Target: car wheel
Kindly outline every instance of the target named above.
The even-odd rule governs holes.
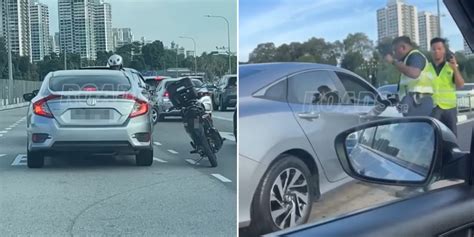
[[[255,194],[252,205],[252,221],[250,230],[258,235],[272,232],[306,223],[310,215],[314,198],[313,193],[314,187],[311,173],[305,163],[298,158],[292,155],[282,155],[269,169],[264,176]]]
[[[42,168],[44,165],[44,154],[40,153],[42,152],[34,151],[27,151],[27,164],[28,168]]]
[[[139,166],[151,166],[153,162],[153,149],[148,149],[144,150],[141,150],[136,156],[136,165]]]
[[[153,124],[156,124],[157,123],[159,119],[158,120],[159,116],[158,109],[154,107],[151,112],[152,120]]]
[[[218,110],[218,106],[216,102],[215,103],[215,98],[213,98],[212,101],[213,110]]]
[[[226,108],[227,106],[224,102],[222,98],[220,100],[219,107],[219,111],[226,111]]]

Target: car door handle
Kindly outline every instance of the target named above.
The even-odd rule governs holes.
[[[316,119],[320,117],[320,114],[316,113],[298,113],[298,117],[305,119],[310,119],[308,120]]]

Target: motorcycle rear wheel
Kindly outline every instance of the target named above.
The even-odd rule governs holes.
[[[217,167],[218,163],[217,162],[217,158],[211,147],[207,138],[203,133],[200,138],[202,150],[203,152],[207,157],[211,165],[211,167]]]

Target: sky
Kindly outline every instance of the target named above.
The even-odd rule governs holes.
[[[208,18],[203,15],[218,15],[226,17],[229,21],[230,25],[230,33],[231,51],[236,53],[237,37],[237,4],[236,0],[105,0],[112,5],[112,28],[131,28],[134,36],[134,40],[140,40],[143,35],[148,40],[161,40],[168,47],[172,41],[174,41],[188,50],[193,50],[193,44],[191,40],[187,39],[180,39],[179,36],[193,37],[196,42],[196,46],[198,55],[205,51],[209,52],[216,50],[216,46],[222,47],[223,46],[227,47],[227,26],[224,20],[219,18]],[[58,0],[38,0],[48,5],[50,17],[50,34],[54,36],[54,32],[59,32],[58,19]]]
[[[374,43],[377,39],[377,29],[376,10],[386,6],[387,0],[239,0],[239,61],[244,62],[248,61],[249,54],[259,43],[274,42],[277,47],[284,43],[303,42],[312,37],[323,38],[331,42],[344,39],[349,33],[362,32],[367,34]],[[461,34],[445,6],[441,1],[441,15],[446,14],[441,20],[442,37],[447,37],[452,51],[463,50],[463,39]],[[405,3],[417,6],[417,11],[428,11],[436,15],[437,11],[436,0],[406,0]]]

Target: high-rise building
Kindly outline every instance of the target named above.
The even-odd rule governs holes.
[[[113,45],[114,49],[116,49],[123,46],[123,45],[130,44],[133,42],[133,36],[132,32],[130,28],[114,28],[112,29],[113,35]]]
[[[49,54],[51,50],[49,28],[49,16],[48,5],[41,3],[37,0],[33,0],[30,4],[30,16],[31,38],[31,45],[32,59],[34,62],[43,60],[44,56]]]
[[[386,7],[377,10],[377,24],[378,40],[380,41],[385,38],[395,38],[404,35],[410,37],[411,41],[419,44],[418,17],[417,11],[415,6],[410,5],[406,4],[404,0],[389,0]]]
[[[439,37],[438,26],[439,17],[428,12],[420,12],[419,14],[418,12],[419,34],[419,45],[421,49],[428,50],[430,49],[430,40],[436,37]]]
[[[194,57],[194,50],[187,50],[186,53],[186,57]]]
[[[474,57],[474,52],[469,46],[465,40],[464,41],[464,53],[466,57]]]
[[[112,22],[112,18],[111,5],[102,1],[96,2],[95,25],[95,30],[96,50],[97,52],[102,51],[113,51],[113,43]]]
[[[61,51],[65,50],[69,53],[76,53],[80,54],[81,58],[94,59],[96,58],[96,45],[95,22],[96,10],[98,2],[97,0],[58,0],[59,21],[60,41]]]
[[[52,36],[52,46],[53,44],[52,49],[52,51],[59,55],[63,50],[61,49],[60,44],[60,36],[59,32],[55,32],[54,36]]]
[[[30,4],[29,0],[3,0],[0,7],[1,19],[1,34],[6,40],[10,35],[10,40],[13,53],[17,53],[21,56],[30,56],[31,61],[31,46],[30,23]],[[7,19],[7,14],[8,16],[8,22]],[[8,32],[8,28],[9,30],[9,35]]]
[[[184,47],[180,47],[176,49],[178,50],[177,51],[178,55],[185,55],[185,48]]]

